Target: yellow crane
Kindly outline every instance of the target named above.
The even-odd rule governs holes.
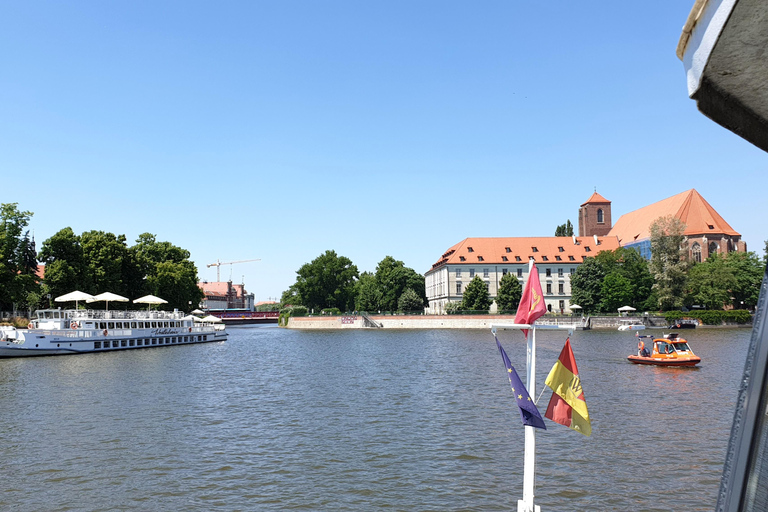
[[[217,267],[217,282],[220,282],[220,265],[229,265],[241,263],[261,261],[260,259],[241,260],[229,262],[221,262],[217,258],[217,261],[213,263],[207,265],[208,268],[215,266]]]

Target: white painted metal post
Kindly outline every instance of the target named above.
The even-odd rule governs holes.
[[[523,499],[518,501],[518,512],[531,512],[538,511],[540,507],[534,507],[535,463],[535,428],[530,426],[525,426],[524,478],[523,485]],[[527,379],[526,386],[530,397],[536,397],[536,392],[535,378],[536,372],[536,351],[535,334],[536,330],[533,325],[527,336]]]

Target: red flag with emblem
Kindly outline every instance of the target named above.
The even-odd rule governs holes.
[[[544,315],[547,311],[540,282],[536,265],[532,263],[530,269],[528,277],[514,320],[516,324],[532,324],[535,320]],[[527,338],[528,330],[524,328],[523,333]]]

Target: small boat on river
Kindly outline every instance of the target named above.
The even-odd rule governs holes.
[[[202,320],[192,316],[185,316],[181,311],[111,311],[74,309],[70,310],[48,309],[37,311],[36,316],[24,330],[9,326],[0,326],[0,358],[33,356],[74,354],[189,344],[223,341],[228,337],[225,326],[218,319]]]
[[[662,366],[695,366],[701,361],[700,357],[695,355],[688,344],[687,340],[682,338],[676,333],[669,333],[659,338],[655,338],[651,335],[643,336],[637,336],[638,340],[638,355],[630,355],[626,358],[631,362],[637,364],[644,364]],[[650,352],[645,346],[643,338],[652,338],[652,348]]]

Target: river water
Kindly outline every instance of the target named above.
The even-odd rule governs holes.
[[[304,332],[262,326],[231,328],[228,342],[96,354],[0,360],[0,511],[224,510],[392,511],[510,511],[522,496],[524,430],[491,332],[472,330],[355,330]],[[545,511],[708,511],[714,509],[750,329],[699,329],[684,332],[703,363],[693,370],[630,365],[625,358],[637,347],[633,333],[613,331],[576,331],[571,339],[593,425],[590,438],[547,420],[548,431],[537,431],[536,503]],[[538,331],[538,392],[567,337],[558,331]],[[520,332],[500,331],[500,339],[521,376],[525,374],[525,345]],[[538,405],[543,415],[551,392],[547,388]]]

